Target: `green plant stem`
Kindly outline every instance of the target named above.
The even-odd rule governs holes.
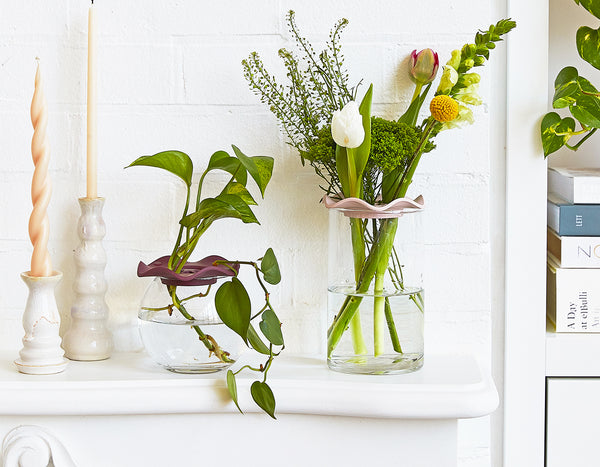
[[[421,90],[423,85],[422,83],[417,83],[411,100],[411,104],[416,99],[420,97]]]
[[[566,143],[565,144],[568,148],[574,151],[578,150],[579,147],[596,132],[597,128],[593,128],[592,130],[585,130],[588,132],[586,136],[581,139],[576,145],[572,146]],[[578,133],[574,133],[572,134],[576,134]]]
[[[409,167],[403,176],[396,192],[392,198],[393,199],[401,198],[405,196],[409,186],[412,182],[412,178],[415,172],[426,144],[434,127],[437,122],[431,117],[429,117],[417,148],[408,166]]]
[[[385,299],[385,315],[390,336],[392,343],[393,350],[399,353],[403,353],[401,345],[398,336],[391,308],[388,296]]]
[[[192,325],[192,327],[198,335],[200,340],[201,340],[210,353],[214,353],[219,360],[226,363],[233,363],[236,361],[228,357],[229,353],[221,349],[215,340],[210,336],[205,334],[198,325]],[[176,294],[177,287],[171,285],[166,287],[168,287],[168,291],[172,299],[174,305],[187,320],[194,321],[194,317],[188,313]]]
[[[377,235],[374,239],[372,248],[361,269],[356,291],[357,294],[363,294],[367,292],[369,288],[380,262],[387,266],[393,245],[398,223],[398,219],[384,219]],[[362,297],[354,295],[346,299],[339,312],[334,319],[328,331],[328,355],[329,357],[337,345],[362,301]]]
[[[374,289],[374,308],[373,312],[374,330],[374,356],[378,356],[384,354],[384,341],[385,317],[385,298],[383,295],[383,286],[385,274],[387,267],[387,261],[383,267],[383,271],[381,271],[383,261],[380,261],[377,266],[377,270],[375,274]]]
[[[178,251],[180,247],[180,244],[183,233],[184,226],[180,224],[180,227],[177,240],[174,247],[173,251],[169,259],[168,264],[169,269],[173,269],[176,259],[178,255]],[[189,185],[187,188],[187,193],[186,202],[182,218],[183,219],[187,214],[190,202],[190,196],[191,194]],[[187,236],[186,238],[186,244],[187,242]]]
[[[353,218],[350,220],[351,226],[351,232],[354,261],[355,281],[357,285],[360,278],[360,272],[364,264],[365,256],[364,231],[361,218]],[[362,331],[360,313],[357,311],[351,319],[350,326],[353,348],[356,355],[363,355],[367,353],[367,349]]]

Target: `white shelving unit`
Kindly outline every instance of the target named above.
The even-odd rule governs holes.
[[[546,216],[546,167],[539,138],[539,122],[548,109],[548,83],[555,75],[554,64],[549,64],[548,45],[553,41],[562,47],[563,37],[548,36],[556,33],[556,28],[549,29],[550,7],[559,9],[559,14],[554,16],[554,26],[561,26],[571,14],[579,17],[581,7],[561,0],[507,0],[508,13],[518,24],[508,43],[508,71],[506,203],[506,291],[504,409],[504,466],[584,467],[598,464],[597,440],[600,435],[597,420],[600,416],[594,397],[600,390],[600,334],[558,334],[546,328],[545,308]],[[575,48],[575,27],[568,35],[571,48]],[[589,14],[584,24],[594,27],[597,21]],[[565,165],[563,159],[555,157],[554,162]],[[597,165],[597,149],[592,147]]]
[[[507,127],[506,150],[506,221],[505,272],[504,437],[504,465],[508,467],[516,466],[539,467],[544,465],[545,414],[545,297],[546,225],[546,167],[539,138],[539,122],[547,107],[548,53],[547,46],[549,5],[547,0],[507,0],[508,15],[517,21],[517,27],[508,38],[507,59]]]
[[[549,326],[546,336],[546,377],[600,377],[600,334],[579,334],[557,333],[553,332]]]

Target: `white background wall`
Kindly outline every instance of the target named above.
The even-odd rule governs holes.
[[[275,51],[291,44],[283,17],[290,8],[296,9],[298,25],[316,46],[321,45],[335,21],[342,16],[351,20],[343,39],[351,79],[374,83],[374,114],[392,118],[403,111],[413,91],[406,72],[409,51],[432,46],[445,63],[451,50],[473,40],[473,34],[503,16],[501,0],[405,2],[328,1],[319,2],[281,0],[200,2],[170,0],[159,2],[102,0],[97,2],[99,57],[99,194],[105,197],[108,302],[117,344],[122,351],[140,348],[135,332],[136,306],[148,282],[135,276],[138,260],[149,261],[170,251],[185,194],[177,181],[155,170],[146,168],[122,169],[138,156],[168,149],[179,149],[191,155],[199,173],[212,153],[233,143],[250,155],[272,155],[275,159],[274,175],[266,197],[257,211],[262,227],[226,221],[215,225],[198,252],[198,257],[215,252],[231,258],[257,258],[272,245],[282,266],[283,279],[271,298],[283,322],[289,353],[323,353],[326,273],[327,215],[320,201],[319,179],[301,163],[279,132],[274,118],[247,88],[240,63],[251,51],[258,50],[275,75],[283,75]],[[26,233],[31,204],[29,191],[33,166],[29,149],[32,132],[29,114],[35,71],[35,56],[40,57],[48,104],[53,196],[49,212],[51,227],[50,250],[55,268],[65,273],[56,295],[67,327],[74,272],[72,253],[78,242],[75,229],[79,212],[77,198],[85,195],[85,119],[87,2],[70,0],[14,2],[0,0],[0,319],[0,345],[18,350],[22,333],[20,321],[27,291],[18,274],[28,269],[31,247]],[[438,136],[438,149],[424,157],[409,194],[423,194],[428,206],[425,219],[426,261],[426,353],[473,353],[492,369],[501,388],[503,309],[502,300],[504,71],[502,46],[492,52],[492,64],[481,69],[483,105],[475,110],[476,124]],[[489,418],[461,423],[459,438],[460,466],[469,467],[500,465],[501,413],[491,422]]]

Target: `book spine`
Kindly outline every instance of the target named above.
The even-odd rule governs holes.
[[[600,268],[600,237],[580,237],[559,236],[549,228],[547,243],[548,250],[553,256],[559,260],[559,266],[565,268]]]
[[[548,226],[562,236],[600,236],[600,204],[568,205],[557,205],[549,201],[547,211]]]
[[[557,268],[548,264],[548,283],[547,312],[550,319],[556,326],[556,332],[591,333],[600,333],[600,290],[598,286],[600,282],[600,269],[575,269]]]
[[[558,195],[562,198],[569,202],[574,203],[574,189],[573,178],[565,176],[554,170],[550,169],[549,168],[547,177],[548,187],[548,191],[554,193]]]

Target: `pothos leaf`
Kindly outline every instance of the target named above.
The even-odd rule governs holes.
[[[248,333],[247,335],[250,346],[255,350],[260,353],[266,355],[270,355],[270,349],[265,345],[252,325],[251,323],[248,328]]]
[[[245,168],[237,158],[230,156],[226,151],[217,151],[212,156],[206,169],[205,173],[212,170],[223,170],[231,174],[241,185],[245,186],[247,182],[247,172]]]
[[[240,280],[234,277],[230,281],[223,283],[219,288],[215,296],[215,305],[218,315],[225,325],[238,334],[247,344],[247,336],[250,323],[251,313],[251,303],[247,292]]]
[[[579,122],[588,127],[596,128],[600,128],[600,98],[589,95],[583,95],[578,97],[577,101],[569,107],[572,114]]]
[[[600,19],[600,3],[596,0],[575,0],[576,3],[580,5],[591,13],[596,17]]]
[[[252,211],[242,198],[238,196],[230,194],[222,194],[214,198],[206,198],[201,201],[197,211],[183,218],[180,222],[184,227],[191,228],[196,227],[201,223],[203,219],[210,218],[213,220],[224,218],[236,218],[241,220],[245,223],[259,223]]]
[[[234,145],[232,145],[235,155],[250,175],[255,181],[263,197],[266,188],[271,178],[274,162],[273,158],[265,156],[259,156],[249,157],[244,154]]]
[[[580,87],[578,81],[579,76],[576,68],[570,66],[562,69],[557,76],[554,83],[555,91],[553,99],[553,108],[563,108],[575,102],[577,94],[580,92]]]
[[[573,118],[568,117],[563,119],[555,112],[551,112],[546,114],[541,123],[541,135],[544,153],[545,157],[558,150],[569,140],[571,136],[570,132],[573,132],[575,128],[575,122]]]
[[[597,69],[600,69],[600,35],[599,31],[586,26],[582,26],[577,30],[576,39],[577,49],[580,57],[589,63]]]
[[[229,392],[232,399],[239,411],[243,413],[239,405],[238,400],[237,390],[237,386],[234,373],[230,370],[228,370],[226,379]]]
[[[276,420],[274,413],[276,404],[274,396],[272,391],[266,383],[258,381],[254,381],[251,386],[251,394],[253,399],[259,407],[265,411],[269,415]]]
[[[258,205],[254,199],[243,184],[236,182],[230,181],[224,188],[220,194],[230,194],[235,195],[239,197],[248,205]]]
[[[283,336],[281,330],[281,324],[279,320],[274,311],[270,309],[266,309],[262,314],[262,319],[259,325],[262,332],[269,341],[274,345],[280,346],[284,344]]]
[[[182,179],[187,186],[190,187],[192,183],[193,167],[193,163],[187,154],[179,151],[172,150],[170,151],[165,151],[149,156],[141,156],[125,168],[136,166],[146,166],[159,168],[167,171]]]
[[[261,261],[260,268],[263,274],[265,281],[270,284],[275,285],[279,283],[281,279],[280,271],[277,260],[273,251],[271,247],[266,252]]]

